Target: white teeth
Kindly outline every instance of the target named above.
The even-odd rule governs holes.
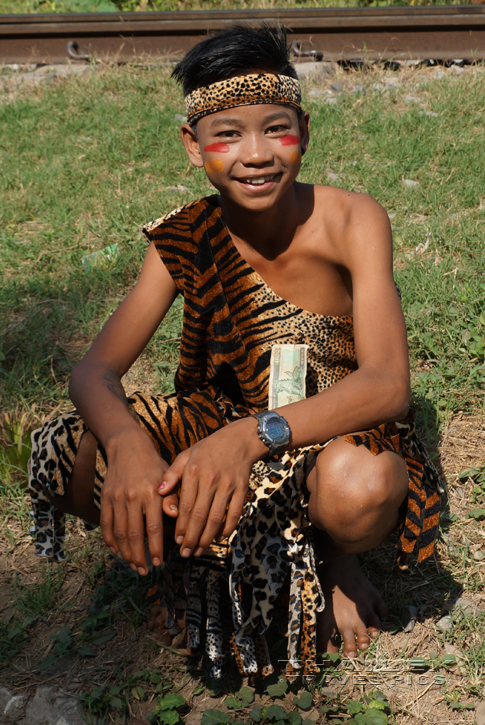
[[[266,176],[262,177],[254,178],[243,179],[241,180],[243,183],[255,185],[261,185],[270,180],[274,178],[274,175],[269,175],[271,176]]]

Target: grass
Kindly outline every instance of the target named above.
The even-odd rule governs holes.
[[[0,659],[5,669],[2,681],[13,688],[53,678],[79,696],[93,722],[129,721],[130,711],[157,711],[158,722],[183,720],[188,709],[213,711],[247,722],[253,707],[261,709],[259,722],[270,722],[273,704],[283,707],[285,723],[305,721],[301,695],[294,687],[279,694],[255,688],[255,702],[246,704],[235,680],[215,689],[197,664],[187,673],[186,660],[156,645],[146,636],[144,592],[140,579],[107,554],[97,533],[87,539],[79,524],[71,520],[70,559],[59,571],[33,561],[27,535],[29,505],[23,490],[30,431],[45,417],[68,408],[67,385],[70,369],[135,280],[146,246],[140,230],[143,223],[212,190],[203,173],[189,166],[181,148],[174,116],[183,112],[182,97],[162,67],[90,68],[86,74],[33,87],[12,85],[7,72],[0,98],[0,272],[0,392],[3,413],[0,422],[0,515],[4,589],[10,593],[0,619]],[[482,515],[468,516],[485,505],[483,455],[477,445],[483,429],[485,310],[483,231],[485,219],[485,134],[482,118],[485,101],[485,75],[479,68],[435,80],[433,70],[337,72],[344,91],[329,95],[332,80],[304,85],[305,104],[312,114],[312,142],[301,173],[304,181],[335,184],[372,194],[390,213],[394,230],[396,275],[408,327],[414,392],[420,426],[450,486],[450,503],[442,518],[438,557],[416,570],[390,577],[394,555],[392,542],[366,556],[366,568],[391,605],[388,626],[370,652],[356,661],[351,679],[341,660],[328,663],[322,683],[311,687],[312,708],[329,708],[322,716],[357,722],[432,722],[424,713],[443,708],[445,722],[470,722],[484,676],[483,617],[452,614],[453,631],[440,635],[433,622],[448,612],[457,596],[481,597],[484,585],[483,565],[473,556],[484,547]],[[171,390],[181,323],[181,306],[178,301],[125,381],[128,390]],[[361,685],[369,698],[374,686],[368,673],[382,660],[397,662],[398,676],[442,677],[428,694],[418,698],[411,685],[392,679],[380,707],[362,698]],[[82,258],[116,243],[120,252],[114,259],[87,271]],[[403,607],[411,603],[419,609],[418,623],[411,634],[404,633]],[[463,662],[443,659],[450,642],[463,654]],[[162,699],[178,688],[184,701]],[[324,687],[338,689],[338,697],[330,696]]]
[[[45,562],[42,567],[39,578],[34,583],[29,585],[21,582],[15,579],[16,601],[18,609],[33,619],[44,616],[59,606],[58,594],[64,581],[65,573],[60,567],[52,567],[49,563]]]
[[[65,385],[71,365],[135,279],[146,246],[139,229],[142,223],[212,188],[201,172],[190,167],[181,151],[174,115],[183,109],[181,94],[168,82],[166,70],[113,70],[108,74],[93,74],[88,80],[75,80],[30,93],[2,106],[0,113],[3,210],[1,214],[0,261],[3,278],[0,296],[0,315],[4,322],[0,355],[2,399],[6,410],[18,407],[18,400],[43,410],[65,400]],[[485,211],[485,172],[482,152],[485,133],[481,120],[485,99],[482,77],[473,75],[469,80],[451,78],[438,84],[425,81],[418,90],[420,103],[404,101],[401,93],[391,90],[384,94],[370,86],[367,95],[344,92],[332,107],[320,99],[306,98],[313,121],[312,149],[305,158],[302,179],[323,184],[336,177],[341,186],[370,193],[391,213],[395,233],[397,281],[401,289],[408,326],[416,395],[426,401],[433,420],[451,411],[478,409],[483,401],[485,307],[484,252],[482,240]],[[171,367],[179,332],[180,309],[175,309],[148,349],[147,358],[165,379],[167,351]],[[115,242],[122,252],[111,266],[86,273],[81,257]],[[420,184],[409,189],[402,184],[408,178]],[[188,191],[172,190],[179,183]],[[423,116],[424,109],[439,116]]]
[[[330,7],[430,5],[456,5],[469,4],[472,0],[408,0],[0,0],[0,13],[58,13],[81,12],[103,12],[166,11],[209,10],[232,9],[274,8],[297,7],[295,8]]]

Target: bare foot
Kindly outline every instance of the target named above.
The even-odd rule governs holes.
[[[192,650],[187,647],[188,641],[188,633],[185,624],[185,610],[176,610],[176,623],[172,631],[167,628],[167,609],[164,603],[160,605],[155,605],[150,608],[150,617],[148,622],[148,626],[156,639],[166,646],[171,646],[187,654],[191,654]],[[175,630],[179,630],[177,634],[171,633]]]
[[[339,635],[341,635],[344,645],[344,656],[356,658],[358,649],[365,650],[369,647],[371,640],[377,636],[381,627],[380,619],[386,616],[388,610],[379,593],[363,573],[356,556],[342,556],[326,560],[319,569],[319,576],[325,598],[325,610],[317,616],[317,652],[338,652]]]
[[[167,621],[167,610],[165,605],[155,605],[150,607],[150,617],[148,621],[148,628],[152,631],[155,638],[163,644],[167,646],[171,646],[172,638],[169,631],[166,627]]]

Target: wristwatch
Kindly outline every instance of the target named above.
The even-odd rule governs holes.
[[[274,455],[285,450],[290,441],[291,431],[288,423],[285,418],[274,411],[266,411],[257,413],[252,416],[256,418],[258,422],[258,427],[257,431],[261,440],[269,449],[270,455]]]

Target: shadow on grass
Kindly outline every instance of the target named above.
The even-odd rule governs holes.
[[[463,590],[463,586],[455,576],[449,562],[441,561],[436,550],[428,560],[418,565],[416,555],[412,556],[409,569],[401,573],[396,566],[396,548],[398,536],[396,531],[383,545],[363,555],[362,560],[365,573],[382,595],[389,609],[389,626],[391,632],[402,631],[410,617],[406,608],[411,605],[417,607],[423,620],[429,617],[437,618],[451,607]],[[437,540],[440,541],[452,522],[454,517],[450,514],[448,494],[446,490],[446,480],[442,465],[439,451],[443,422],[443,411],[435,401],[422,395],[413,393],[411,405],[415,411],[416,432],[424,444],[445,488],[446,493],[442,494],[440,519]]]
[[[4,320],[0,334],[1,343],[0,356],[0,393],[4,401],[4,409],[15,409],[21,400],[28,406],[52,408],[65,394],[71,369],[95,335],[95,326],[98,320],[104,321],[118,301],[120,291],[126,287],[132,277],[132,265],[134,254],[121,257],[111,269],[97,269],[88,274],[81,269],[65,276],[60,272],[58,281],[51,275],[37,276],[20,284],[16,282],[2,292],[0,303],[5,312]]]

